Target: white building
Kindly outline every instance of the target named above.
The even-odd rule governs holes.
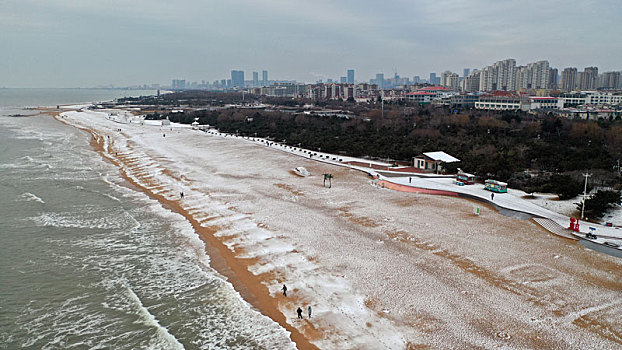
[[[432,103],[430,102],[436,97],[436,93],[431,93],[422,91],[418,91],[416,92],[406,93],[405,95],[408,100],[414,102],[424,104]]]
[[[529,104],[528,109],[532,110],[563,109],[563,101],[556,97],[545,97],[529,96]],[[526,106],[523,106],[523,109],[526,109]]]
[[[572,93],[562,94],[559,98],[562,103],[564,108],[565,107],[583,105],[610,106],[618,105],[622,104],[622,93],[615,93],[609,92],[605,93],[597,91],[584,91],[580,93]]]
[[[521,99],[518,97],[511,97],[503,96],[504,97],[497,96],[492,96],[484,97],[482,96],[475,104],[475,109],[500,111],[503,110],[521,110],[522,108]]]
[[[607,93],[603,93],[590,91],[591,92],[586,92],[587,96],[586,101],[588,104],[601,105],[617,105],[622,103],[622,94]]]

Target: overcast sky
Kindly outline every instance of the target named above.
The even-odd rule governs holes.
[[[622,2],[618,0],[527,0],[517,1],[495,0],[389,0],[379,1],[357,0],[98,0],[0,0],[0,87],[84,87],[107,84],[122,85],[167,83],[176,78],[196,81],[229,78],[231,69],[245,70],[247,80],[252,78],[252,71],[269,70],[270,79],[293,79],[307,82],[344,76],[347,68],[356,69],[356,81],[366,81],[380,71],[390,77],[396,72],[402,76],[427,78],[430,72],[454,71],[462,75],[463,68],[480,68],[502,59],[513,58],[520,64],[546,59],[556,68],[598,66],[600,71],[622,70]]]

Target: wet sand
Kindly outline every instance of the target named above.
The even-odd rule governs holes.
[[[251,260],[237,258],[234,252],[228,249],[214,234],[218,231],[218,227],[214,226],[204,227],[180,205],[179,201],[171,200],[162,195],[157,194],[145,187],[143,183],[150,183],[149,178],[142,178],[140,183],[127,175],[128,170],[139,174],[143,169],[132,163],[130,158],[117,154],[110,146],[106,148],[102,138],[109,136],[98,133],[95,129],[79,128],[91,134],[91,147],[105,159],[118,166],[124,179],[135,189],[140,190],[151,198],[160,202],[164,207],[185,217],[206,244],[207,253],[210,257],[210,266],[227,278],[227,279],[247,302],[278,323],[288,331],[299,349],[318,349],[315,345],[311,344],[308,339],[295,328],[286,323],[284,315],[278,312],[277,300],[271,297],[261,278],[249,272],[248,266],[255,262]],[[309,324],[305,333],[318,337],[322,334]],[[63,122],[62,118],[55,115],[56,120]]]

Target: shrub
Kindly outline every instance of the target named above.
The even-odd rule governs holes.
[[[550,192],[557,194],[561,200],[574,198],[583,191],[583,187],[581,183],[575,180],[569,175],[558,175],[556,174],[551,176],[551,179],[548,185],[552,187]]]
[[[585,212],[587,217],[596,218],[602,217],[605,212],[610,208],[621,203],[621,195],[620,191],[605,191],[599,190],[598,192],[585,200]],[[580,211],[583,204],[579,203],[577,205]]]

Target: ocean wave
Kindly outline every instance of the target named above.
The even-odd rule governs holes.
[[[0,164],[0,168],[11,169],[35,168],[44,168],[51,169],[55,167],[48,163],[43,161],[39,161],[29,156],[24,156],[17,159],[16,162]]]
[[[20,197],[21,198],[25,201],[35,201],[40,203],[45,204],[45,201],[39,197],[32,193],[28,192],[21,194]]]
[[[27,167],[27,165],[14,163],[3,163],[5,164],[0,164],[0,169],[18,169]]]
[[[157,330],[158,339],[156,340],[156,344],[152,344],[155,348],[178,349],[184,349],[184,346],[171,334],[167,328],[161,325],[154,315],[150,313],[148,309],[144,305],[136,293],[130,288],[126,286],[126,293],[133,302],[133,303],[136,308],[136,312],[139,316],[144,324],[148,326],[155,327]]]
[[[23,160],[29,162],[34,162],[34,159],[32,157],[28,156],[24,156],[20,158],[19,159],[19,160]]]

